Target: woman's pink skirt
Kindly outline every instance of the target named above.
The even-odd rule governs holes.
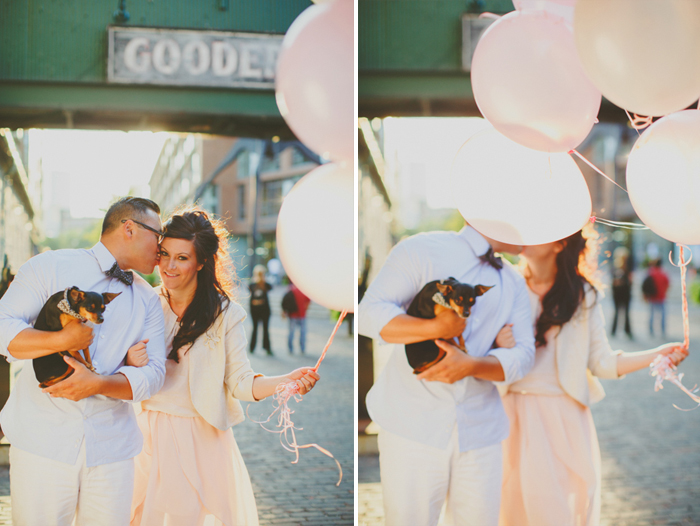
[[[256,504],[249,476],[232,432],[218,430],[200,417],[179,417],[156,411],[145,410],[136,417],[144,437],[143,451],[135,459],[135,478],[134,497],[132,503],[131,526],[258,526],[258,520]]]
[[[600,518],[600,481],[601,477],[599,445],[590,409],[566,395],[555,396],[509,393],[502,400],[510,421],[510,435],[503,443],[504,476],[499,526],[597,526]]]

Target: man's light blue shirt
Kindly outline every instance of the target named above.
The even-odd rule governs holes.
[[[11,341],[23,330],[32,326],[49,296],[74,285],[85,291],[122,293],[106,307],[103,324],[94,325],[94,340],[90,348],[92,363],[98,373],[105,375],[121,373],[128,379],[133,393],[133,403],[148,399],[162,388],[165,372],[165,356],[163,315],[158,296],[148,283],[136,274],[131,287],[105,275],[116,259],[101,242],[90,249],[72,249],[47,252],[33,257],[21,267],[8,290],[0,301],[0,353],[10,361],[16,360],[7,349]],[[91,467],[132,458],[141,451],[142,437],[137,425],[134,412],[129,402],[100,395],[92,396],[77,402],[61,398],[53,398],[41,391],[30,360],[26,360],[8,400],[0,415],[0,426],[12,445],[28,452],[68,464],[75,464],[81,443],[85,439],[87,466]],[[149,364],[140,368],[124,366],[128,348],[143,339],[150,339],[147,345]]]
[[[459,232],[434,232],[416,235],[401,242],[390,253],[383,267],[369,287],[359,306],[358,321],[359,333],[385,344],[379,333],[396,316],[404,314],[416,294],[429,282],[453,277],[465,284],[495,286],[477,299],[464,332],[465,344],[470,356],[495,356],[503,367],[506,382],[512,382],[523,377],[533,365],[535,349],[529,299],[524,279],[507,261],[500,271],[478,259],[491,248],[486,239],[468,225]],[[468,377],[451,384],[417,380],[407,361],[403,343],[393,347],[390,359],[367,396],[367,406],[371,417],[381,427],[393,433],[430,446],[446,449],[455,423],[458,429],[460,452],[468,451],[496,444],[507,437],[510,426],[494,382]],[[516,343],[515,348],[492,348],[496,336],[505,323],[511,323]]]

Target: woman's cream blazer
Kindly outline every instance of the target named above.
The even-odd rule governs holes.
[[[189,382],[191,399],[195,408],[204,419],[213,426],[221,430],[225,430],[243,421],[245,417],[240,400],[254,402],[252,388],[255,375],[247,356],[247,341],[244,326],[246,311],[239,305],[231,301],[209,329],[194,342],[189,350]]]
[[[569,321],[562,326],[555,338],[555,351],[559,382],[561,386],[567,394],[585,406],[600,401],[605,395],[604,389],[597,378],[617,379],[617,356],[623,351],[613,351],[607,338],[602,307],[600,303],[600,292],[597,297],[592,286],[586,285],[585,298]]]
[[[600,302],[600,292],[597,297],[593,288],[587,284],[585,298],[570,321],[562,326],[556,337],[556,356],[559,380],[562,387],[571,397],[586,406],[601,400],[606,395],[598,378],[617,379],[617,356],[623,351],[613,351],[607,337],[603,312]]]

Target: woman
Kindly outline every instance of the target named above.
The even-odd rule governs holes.
[[[263,347],[271,356],[272,352],[271,349],[268,329],[271,310],[267,293],[273,286],[266,282],[265,278],[266,268],[262,265],[255,265],[253,272],[253,282],[249,285],[250,295],[250,308],[253,324],[253,330],[250,345],[250,352],[253,353],[256,347],[258,326],[262,321],[263,329]]]
[[[524,378],[508,386],[503,402],[511,423],[510,435],[504,442],[504,474],[500,518],[500,526],[559,526],[598,525],[600,512],[600,452],[589,405],[605,396],[602,387],[594,376],[611,379],[645,368],[660,354],[668,355],[676,365],[687,356],[687,351],[675,344],[668,344],[652,350],[630,353],[612,350],[606,336],[600,298],[592,282],[593,241],[580,231],[563,240],[524,248],[522,270],[529,289],[536,335],[536,355],[534,367]],[[496,346],[512,347],[514,343],[510,328],[506,326],[497,336]]]
[[[624,330],[628,337],[632,340],[632,335],[630,323],[630,315],[629,311],[631,298],[632,282],[629,255],[629,250],[625,247],[621,247],[616,248],[613,254],[613,272],[612,291],[614,306],[614,315],[611,330],[611,335],[614,336],[616,332],[619,312],[622,310],[624,314]]]
[[[298,369],[285,376],[267,377],[253,373],[247,357],[244,325],[245,311],[231,299],[232,271],[226,249],[226,231],[222,224],[209,219],[204,211],[194,209],[173,215],[165,226],[160,255],[159,270],[163,285],[157,289],[164,312],[167,360],[164,386],[158,394],[143,403],[138,422],[144,436],[144,448],[135,461],[136,474],[131,525],[196,526],[204,523],[229,526],[258,524],[257,510],[250,480],[230,427],[245,420],[239,400],[258,401],[273,394],[278,384],[291,380],[296,381],[302,395],[312,389],[319,376],[309,368]],[[144,340],[129,350],[127,364],[139,366],[147,362]]]

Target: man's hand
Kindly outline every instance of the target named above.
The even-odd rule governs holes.
[[[475,363],[475,359],[467,354],[451,343],[441,340],[435,340],[436,344],[448,354],[439,362],[417,376],[417,380],[438,381],[450,384],[454,383],[471,374],[474,368]]]
[[[93,341],[94,337],[93,332],[93,328],[86,323],[82,323],[76,320],[76,321],[68,323],[59,333],[60,336],[63,343],[63,348],[60,350],[73,351],[79,351],[88,348]]]
[[[59,397],[68,399],[74,401],[78,401],[88,397],[99,393],[102,381],[101,376],[90,371],[78,361],[69,356],[63,356],[64,360],[76,370],[71,376],[54,385],[41,391],[48,394],[52,397]],[[77,325],[75,322],[68,325]]]
[[[436,337],[446,339],[450,339],[458,337],[462,335],[466,327],[467,320],[466,318],[462,318],[454,311],[450,309],[440,312],[433,320],[435,325]]]
[[[147,344],[149,340],[145,339],[136,343],[136,344],[129,348],[125,362],[127,366],[142,367],[149,363],[149,359],[147,351]]]

